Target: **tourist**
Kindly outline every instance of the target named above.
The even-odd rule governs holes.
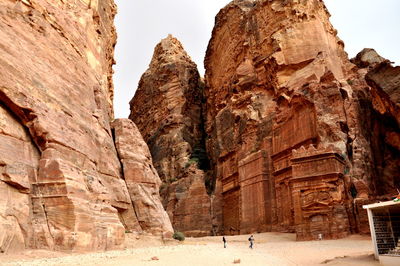
[[[248,240],[249,240],[250,244],[249,248],[253,249],[254,239],[253,235],[251,235]]]
[[[224,248],[226,248],[227,244],[227,242],[224,236],[223,236],[222,240],[224,244]]]

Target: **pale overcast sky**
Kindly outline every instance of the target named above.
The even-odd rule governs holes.
[[[156,44],[170,33],[179,39],[188,53],[198,66],[200,73],[204,75],[203,61],[214,23],[214,18],[220,9],[231,1],[224,0],[115,0],[118,7],[118,12],[115,22],[117,28],[118,38],[115,54],[116,61],[114,79],[114,109],[116,118],[126,118],[130,114],[129,102],[133,96],[141,76],[148,67]],[[333,25],[339,32],[339,36],[345,43],[345,48],[351,58],[364,48],[373,48],[383,56],[393,61],[398,65],[400,61],[400,53],[399,49],[400,39],[400,0],[324,0],[331,14],[331,21]]]

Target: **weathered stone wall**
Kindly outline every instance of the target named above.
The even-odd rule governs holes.
[[[113,118],[112,103],[113,94],[112,75],[113,53],[116,37],[113,21],[116,9],[112,0],[97,1],[81,0],[52,1],[46,0],[32,0],[16,1],[0,1],[0,139],[0,186],[5,196],[0,203],[0,250],[5,251],[27,247],[66,250],[103,250],[123,247],[125,230],[139,230],[127,186],[122,176],[121,165],[114,144],[110,123]]]

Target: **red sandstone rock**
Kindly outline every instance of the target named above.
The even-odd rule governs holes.
[[[400,67],[393,67],[389,60],[384,59],[371,49],[364,49],[352,61],[356,63],[359,68],[358,72],[363,79],[364,77],[369,87],[369,94],[362,97],[362,104],[363,112],[362,121],[366,135],[370,144],[374,162],[372,169],[374,174],[373,185],[371,189],[373,196],[389,199],[396,194],[399,187],[400,177],[400,99]],[[357,58],[381,58],[378,60],[365,60],[360,62]]]
[[[344,160],[332,146],[327,148],[321,147],[317,149],[311,145],[305,150],[303,145],[299,150],[293,150],[291,159],[292,169],[291,189],[292,195],[292,201],[294,209],[294,222],[298,240],[309,240],[318,239],[320,234],[322,238],[328,239],[346,237],[350,229],[346,207],[346,201],[348,197],[347,191],[345,191],[345,180],[343,179],[344,165]]]
[[[374,109],[383,115],[388,115],[394,117],[400,125],[400,116],[399,112],[400,104],[400,66],[393,67],[390,61],[383,58],[377,54],[375,50],[371,49],[364,49],[352,60],[358,67],[367,69],[367,72],[365,76],[367,83],[371,86],[372,90],[371,94],[373,98],[372,100]]]
[[[123,168],[125,181],[127,185],[130,196],[140,227],[135,229],[137,231],[141,229],[150,233],[157,234],[162,234],[167,237],[172,238],[173,231],[170,220],[161,203],[159,193],[159,189],[161,182],[156,171],[153,167],[150,152],[139,131],[134,123],[128,119],[117,119],[112,124],[115,136],[115,141],[118,152]]]
[[[205,175],[203,171],[197,168],[196,164],[190,164],[180,179],[168,185],[164,192],[164,201],[170,217],[176,230],[182,232],[187,236],[198,237],[212,234],[212,222],[211,217],[212,213],[211,204],[212,197],[208,196],[204,183],[205,183],[204,177]]]
[[[219,13],[206,56],[206,105],[202,106],[202,87],[196,67],[176,39],[169,37],[158,45],[148,71],[143,75],[137,94],[131,103],[131,119],[135,121],[150,147],[156,169],[165,184],[162,189],[163,201],[176,229],[195,236],[213,233],[237,234],[258,231],[296,231],[298,239],[337,238],[352,232],[368,232],[366,212],[361,205],[388,198],[395,193],[400,181],[400,151],[399,69],[370,49],[365,50],[350,63],[322,2],[317,0],[295,1],[232,1]],[[0,3],[0,97],[0,191],[4,196],[0,201],[0,252],[9,252],[28,247],[64,250],[101,250],[123,247],[124,230],[144,231],[169,237],[173,231],[160,202],[158,190],[161,183],[151,162],[149,152],[134,124],[126,120],[114,121],[116,150],[110,125],[112,118],[112,68],[115,37],[112,21],[115,11],[112,0],[98,1],[63,1],[56,4],[47,0],[5,1]],[[207,155],[212,159],[210,171],[204,172],[205,165],[204,140],[207,136]]]
[[[124,239],[124,229],[118,217],[117,202],[129,204],[127,191],[123,181],[120,177],[120,167],[111,135],[109,120],[112,116],[112,86],[111,77],[115,37],[112,19],[115,13],[115,7],[111,0],[97,3],[66,1],[55,4],[50,1],[40,0],[29,1],[2,1],[0,5],[0,22],[2,26],[0,37],[2,45],[0,70],[2,74],[0,78],[0,101],[18,119],[19,127],[26,127],[32,140],[29,145],[37,147],[39,151],[35,170],[38,174],[30,180],[30,209],[33,226],[28,228],[29,233],[33,235],[34,241],[26,241],[28,247],[52,248],[70,250],[92,250],[121,247]],[[22,156],[17,151],[13,156],[14,163]]]
[[[131,113],[129,117],[135,122],[148,145],[152,154],[154,164],[163,183],[162,193],[164,205],[171,219],[174,229],[183,232],[189,236],[210,235],[212,230],[211,209],[211,198],[207,193],[205,185],[206,173],[199,168],[207,169],[207,161],[203,139],[202,116],[202,91],[203,87],[196,66],[184,50],[180,42],[171,35],[164,39],[156,46],[153,57],[148,70],[143,74],[134,97],[131,101]]]
[[[113,92],[112,77],[113,49],[116,39],[113,19],[116,9],[112,0],[96,1],[71,1],[26,0],[22,1],[0,1],[0,10],[0,188],[2,196],[0,203],[0,251],[7,252],[27,247],[62,250],[103,250],[123,247],[125,230],[139,230],[130,195],[122,175],[121,165],[115,148],[109,121],[113,118],[112,105]],[[152,211],[151,215],[162,215],[159,208]],[[144,228],[150,231],[154,228]]]
[[[372,136],[365,112],[372,112],[370,103],[381,99],[373,96],[364,78],[367,71],[358,69],[348,59],[343,49],[343,43],[336,35],[336,31],[329,22],[329,15],[322,1],[260,1],[233,1],[219,12],[205,59],[206,75],[205,79],[207,151],[212,160],[217,185],[215,193],[222,215],[219,221],[225,234],[232,234],[271,230],[297,232],[298,239],[316,239],[320,233],[326,238],[342,237],[353,231],[361,231],[366,217],[358,212],[360,204],[353,203],[352,197],[359,198],[358,202],[364,202],[391,191],[387,185],[382,189],[376,188],[379,178],[375,169],[385,169],[389,171],[385,180],[392,184],[399,180],[394,171],[397,158],[391,159],[391,165],[383,166],[376,158],[378,139]],[[293,151],[311,144],[316,148],[315,154],[311,156],[306,152],[297,159]],[[373,54],[359,59],[380,64],[387,61]],[[393,146],[397,146],[397,137],[389,132],[384,138]],[[375,129],[380,131],[381,125],[391,123],[386,121],[378,123]],[[386,112],[388,103],[382,103],[382,112]],[[326,151],[323,147],[333,147],[334,151]]]
[[[15,251],[21,250],[30,245],[35,241],[33,237],[32,222],[33,215],[29,206],[31,205],[30,201],[31,183],[36,179],[38,164],[40,157],[38,150],[31,140],[28,132],[12,114],[1,104],[0,107],[0,194],[2,195],[0,201],[0,252]]]
[[[355,58],[351,59],[351,62],[361,68],[371,68],[376,66],[378,66],[376,65],[389,61],[379,55],[374,49],[365,48],[360,53],[359,52]]]

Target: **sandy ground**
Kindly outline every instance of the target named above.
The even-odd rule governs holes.
[[[234,260],[240,259],[240,265],[275,265],[345,265],[351,266],[380,265],[373,258],[372,244],[370,238],[356,235],[340,240],[331,240],[296,242],[294,234],[274,233],[254,234],[255,245],[253,250],[249,249],[247,240],[249,236],[227,236],[228,246],[224,249],[221,237],[186,238],[184,242],[171,241],[164,243],[153,237],[142,237],[138,239],[134,236],[129,236],[127,243],[127,249],[123,250],[103,252],[102,253],[70,254],[40,250],[25,251],[20,254],[0,254],[0,265],[116,265],[120,266],[127,265],[141,265],[170,266],[187,265],[191,266],[216,265],[233,265]],[[159,260],[151,260],[154,256]]]

